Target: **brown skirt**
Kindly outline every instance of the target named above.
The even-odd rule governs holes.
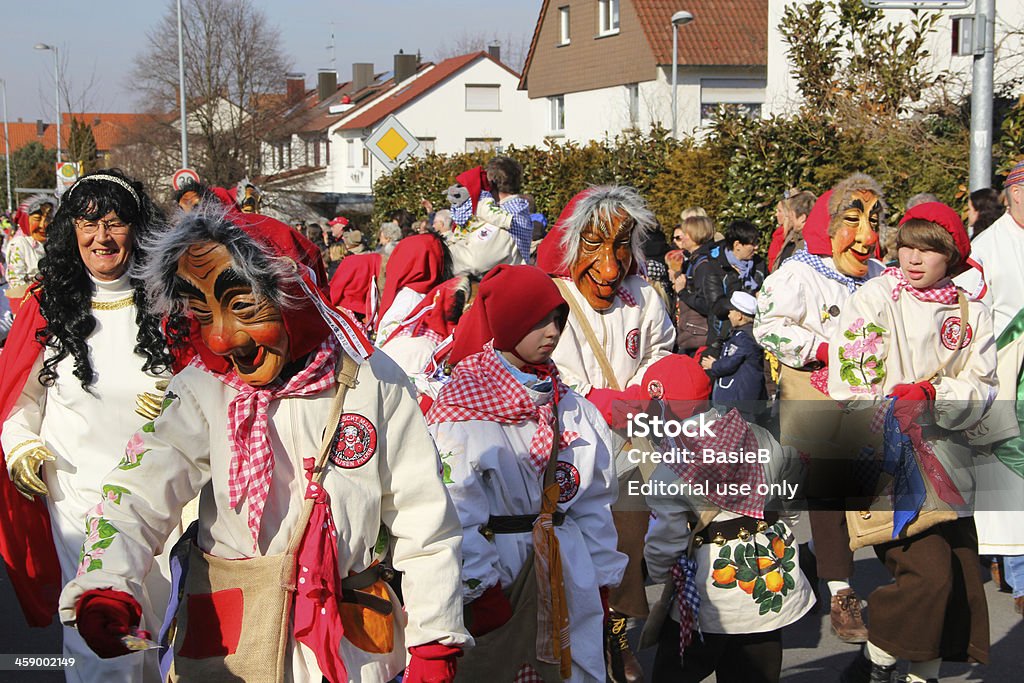
[[[947,661],[973,661],[988,663],[989,631],[988,615],[977,550],[977,535],[973,518],[968,517],[941,524],[908,539],[875,546],[875,552],[894,578],[894,582],[876,589],[868,598],[870,642],[899,658],[911,661],[926,661],[940,657]]]

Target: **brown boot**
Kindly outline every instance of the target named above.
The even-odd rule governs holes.
[[[831,598],[831,629],[839,639],[848,643],[865,643],[868,638],[868,631],[864,623],[861,612],[861,603],[851,587],[841,590]]]
[[[642,683],[644,679],[643,669],[632,650],[627,638],[627,617],[611,611],[608,617],[608,625],[609,637],[607,642],[609,665],[609,678],[616,683]]]

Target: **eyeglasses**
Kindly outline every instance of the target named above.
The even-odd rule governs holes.
[[[124,235],[129,232],[130,226],[120,221],[94,220],[96,221],[76,220],[76,228],[84,234],[90,235],[98,232],[100,226],[102,225],[108,234],[115,235]]]

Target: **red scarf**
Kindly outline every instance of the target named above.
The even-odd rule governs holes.
[[[341,595],[337,553],[338,549],[337,533],[330,507],[330,497],[322,487],[312,481],[315,458],[304,458],[303,463],[308,483],[305,498],[314,500],[312,512],[297,554],[297,582],[293,632],[297,640],[314,651],[320,670],[330,683],[341,683],[348,680],[345,664],[338,652],[338,646],[344,633],[344,628],[339,609]]]
[[[949,278],[945,279],[945,284],[922,289],[915,288],[906,278],[901,268],[895,267],[890,267],[883,270],[883,275],[891,275],[897,282],[891,293],[892,301],[897,301],[902,291],[906,291],[919,301],[940,303],[950,305],[958,304],[958,289]]]
[[[543,473],[550,459],[554,434],[551,424],[553,412],[557,407],[558,398],[567,390],[560,382],[554,364],[549,361],[546,366],[553,383],[554,398],[546,404],[537,405],[527,390],[504,366],[489,341],[482,351],[467,357],[457,365],[451,382],[443,387],[427,414],[427,424],[476,420],[490,421],[505,424],[518,424],[530,421],[538,423],[538,429],[531,441],[528,462],[539,475]],[[560,447],[564,447],[576,440],[581,435],[564,430],[560,436]]]
[[[222,375],[210,372],[239,393],[228,404],[228,435],[232,456],[229,466],[229,504],[235,509],[243,500],[248,500],[248,525],[253,538],[254,550],[257,546],[263,510],[269,493],[274,466],[274,460],[269,435],[268,407],[273,400],[290,397],[312,396],[333,386],[335,382],[336,341],[329,335],[304,368],[284,383],[276,382],[268,387],[254,387],[241,380],[234,370]],[[201,362],[198,367],[209,371]]]

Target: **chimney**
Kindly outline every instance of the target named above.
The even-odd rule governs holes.
[[[41,119],[37,119],[36,124],[36,133],[37,137],[43,137],[46,127],[44,123]]]
[[[337,72],[330,70],[320,70],[317,75],[318,77],[318,102],[322,102],[329,97],[335,94],[337,87]]]
[[[500,63],[501,61],[501,51],[500,42],[495,41],[487,46],[487,52],[490,57],[496,61]]]
[[[352,68],[352,85],[351,89],[352,93],[356,93],[372,84],[374,80],[374,67],[373,63],[353,63]]]
[[[301,101],[305,94],[305,74],[298,72],[291,72],[286,74],[285,78],[286,82],[286,100],[288,105],[294,105]]]
[[[394,80],[396,84],[401,82],[407,79],[416,73],[418,64],[416,56],[411,54],[407,55],[400,50],[398,54],[394,55]]]

